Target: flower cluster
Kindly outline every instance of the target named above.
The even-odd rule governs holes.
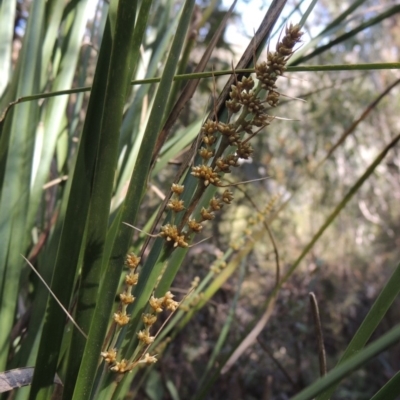
[[[166,225],[161,227],[161,229],[160,236],[166,239],[167,242],[171,242],[173,243],[173,247],[180,247],[184,248],[188,247],[188,243],[185,240],[185,235],[181,235],[178,230],[178,227],[175,225],[168,224]]]
[[[114,313],[114,320],[116,324],[120,327],[126,325],[129,321],[129,316],[126,312],[128,305],[133,303],[135,299],[132,294],[133,286],[137,285],[139,276],[136,270],[140,262],[140,257],[138,257],[132,253],[126,257],[125,264],[129,269],[129,273],[125,277],[125,288],[124,292],[119,294],[121,305],[121,309]]]
[[[156,298],[152,296],[149,301],[150,306],[153,310],[155,313],[159,313],[166,309],[171,311],[175,311],[178,306],[178,302],[174,301],[173,298],[174,296],[169,290],[164,296],[160,298]]]
[[[300,41],[302,34],[299,25],[291,25],[285,29],[285,35],[281,41],[277,45],[276,52],[268,52],[267,58],[267,62],[262,62],[256,66],[256,75],[261,84],[262,88],[268,91],[266,102],[271,106],[276,106],[279,99],[279,94],[276,90],[276,79],[283,74],[286,69],[286,64],[290,56],[292,55],[294,47]]]
[[[225,103],[228,113],[226,121],[222,121],[208,119],[201,128],[201,138],[197,160],[201,160],[191,167],[191,174],[198,180],[196,190],[188,196],[184,196],[185,189],[183,185],[173,184],[171,188],[172,194],[166,206],[170,213],[170,218],[167,224],[161,227],[157,236],[162,238],[170,245],[170,249],[189,247],[191,236],[202,231],[205,222],[214,219],[217,212],[233,201],[233,193],[229,190],[220,189],[227,186],[222,183],[224,175],[231,173],[232,169],[238,167],[241,159],[249,159],[254,151],[249,141],[276,118],[268,113],[278,104],[280,95],[275,82],[285,71],[287,62],[294,50],[295,45],[300,41],[302,34],[298,25],[286,27],[284,38],[277,44],[275,52],[268,52],[266,62],[257,63],[255,70],[256,80],[250,76],[239,79],[231,87],[229,97]],[[174,296],[169,290],[161,297],[157,297],[153,294],[148,301],[147,310],[141,317],[142,328],[137,332],[138,346],[131,360],[123,359],[118,361],[116,347],[118,334],[122,331],[122,327],[129,323],[130,317],[127,313],[128,306],[134,302],[133,287],[138,284],[139,275],[136,271],[141,258],[131,253],[126,259],[125,264],[130,269],[125,278],[125,289],[119,296],[120,304],[119,310],[113,315],[117,328],[108,350],[100,354],[114,372],[127,373],[140,364],[151,364],[157,361],[156,357],[148,352],[157,337],[158,332],[154,333],[154,326],[160,313],[167,310],[172,313],[179,307],[186,309],[193,307],[202,299],[202,293],[192,293],[199,282],[198,278],[194,280],[188,293],[180,304],[174,300]],[[200,201],[209,186],[215,186],[222,191],[213,196],[207,205],[201,206]],[[272,207],[272,203],[249,224],[250,228],[269,213]],[[223,260],[218,260],[210,269],[215,273],[219,273],[226,265]],[[251,235],[251,229],[246,233]],[[241,246],[237,242],[234,246]]]
[[[137,333],[140,348],[145,350],[141,351],[141,356],[135,358],[131,360],[122,359],[121,361],[117,361],[117,350],[113,346],[107,351],[100,353],[105,362],[111,365],[111,370],[115,372],[122,373],[129,372],[136,366],[139,364],[151,364],[156,362],[157,360],[155,356],[151,356],[147,351],[151,344],[155,341],[156,335],[151,335],[151,329],[157,321],[157,314],[161,313],[164,309],[173,312],[178,308],[179,304],[177,301],[173,300],[174,296],[169,290],[165,295],[160,298],[156,298],[153,294],[149,300],[149,304],[150,312],[144,313],[142,316],[143,329]],[[121,323],[119,321],[125,313],[120,311],[114,315],[115,322],[120,326],[124,325],[129,321],[129,316],[126,316],[127,322]],[[126,264],[132,266],[136,264],[136,268],[140,260],[139,258],[135,258],[137,262],[130,263],[135,256],[133,255],[128,256]],[[115,318],[117,314],[119,318]]]
[[[137,285],[138,281],[139,275],[136,271],[141,259],[134,254],[132,253],[126,257],[125,264],[129,269],[129,273],[125,277],[125,291],[119,295],[121,304],[120,310],[114,313],[114,321],[118,327],[120,329],[129,322],[130,318],[126,311],[128,305],[133,303],[135,299],[132,294],[133,286]],[[131,371],[137,363],[143,363],[150,364],[157,361],[155,357],[151,356],[147,353],[137,361],[133,363],[125,359],[117,362],[117,349],[113,347],[115,343],[113,343],[108,351],[101,352],[101,355],[106,363],[111,365],[111,370],[116,372],[123,373]]]
[[[249,140],[271,123],[274,118],[268,112],[271,107],[275,107],[278,103],[280,94],[277,90],[276,82],[285,70],[287,61],[292,54],[295,46],[300,41],[302,34],[298,25],[291,25],[286,28],[284,38],[277,44],[275,52],[268,52],[266,62],[257,63],[255,67],[256,81],[251,77],[244,76],[231,87],[229,98],[225,103],[228,110],[228,117],[226,122],[216,121],[209,119],[204,123],[201,129],[201,145],[198,153],[202,162],[192,167],[191,174],[200,180],[196,192],[187,208],[179,197],[184,188],[177,185],[172,190],[173,194],[167,208],[177,213],[185,210],[179,226],[167,225],[161,228],[160,236],[173,243],[173,247],[187,247],[188,240],[191,233],[199,233],[202,229],[202,222],[212,220],[215,216],[215,212],[220,210],[224,204],[230,204],[233,198],[232,193],[228,191],[224,192],[221,199],[215,197],[211,200],[208,208],[203,207],[200,211],[200,217],[193,219],[193,214],[206,188],[211,185],[222,188],[221,180],[224,174],[230,173],[233,168],[239,166],[239,159],[249,159],[254,151]]]

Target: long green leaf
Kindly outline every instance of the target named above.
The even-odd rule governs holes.
[[[338,366],[342,364],[346,360],[359,352],[365,345],[385,315],[387,311],[397,297],[400,292],[400,263],[372,306],[364,320],[352,339],[346,350],[339,361]],[[328,400],[335,390],[336,386],[332,386],[329,390],[317,397],[317,400]]]
[[[0,203],[0,275],[3,283],[0,290],[0,371],[5,369],[8,354],[10,330],[14,322],[21,268],[24,264],[21,255],[26,253],[29,242],[30,227],[26,226],[26,212],[29,202],[29,192],[31,173],[31,166],[35,132],[38,119],[38,103],[28,103],[20,106],[15,109],[6,125],[9,130],[5,135],[7,148],[3,154],[2,165],[4,169],[1,173],[3,179]],[[44,0],[38,0],[33,4],[21,53],[18,71],[13,77],[16,89],[16,97],[25,96],[38,90],[38,74],[40,70],[40,47],[43,33],[41,27],[44,15]]]
[[[117,154],[119,138],[117,134],[121,125],[127,90],[135,65],[131,65],[131,61],[138,62],[129,55],[133,50],[134,24],[137,5],[135,1],[120,1],[118,7],[116,25],[113,42],[103,109],[98,151],[96,158],[95,171],[92,186],[92,193],[87,224],[87,240],[85,244],[82,271],[82,279],[79,292],[76,319],[81,328],[88,332],[91,325],[100,283],[100,275],[103,258],[103,250],[107,232],[110,206],[118,154]],[[75,329],[71,346],[73,350],[70,355],[69,380],[66,384],[68,390],[64,389],[64,399],[70,399],[75,387],[75,383],[86,342]]]
[[[359,368],[371,359],[395,344],[400,340],[400,325],[393,328],[387,333],[357,354],[347,360],[342,364],[335,368],[324,377],[320,379],[297,395],[291,398],[291,400],[310,400],[312,399],[326,389],[331,387],[350,374],[350,373]]]
[[[45,106],[43,119],[44,129],[42,146],[37,146],[38,169],[36,173],[32,178],[33,184],[31,197],[28,214],[28,227],[35,217],[40,200],[41,201],[43,193],[43,185],[48,178],[51,162],[54,156],[55,147],[60,134],[63,128],[59,123],[65,113],[68,100],[68,96],[61,96],[63,97],[51,98]],[[80,50],[80,45],[86,24],[87,16],[86,16],[88,0],[83,0],[76,3],[76,9],[71,9],[71,14],[69,17],[72,23],[64,39],[64,45],[62,50],[61,59],[59,70],[51,88],[56,91],[66,89],[71,86],[74,76]]]
[[[399,371],[369,400],[395,400],[399,398],[400,392],[400,371]]]
[[[57,255],[51,287],[53,291],[64,306],[68,307],[73,288],[81,246],[83,239],[91,192],[92,179],[100,128],[100,118],[105,92],[111,48],[111,37],[110,28],[107,23],[100,51],[98,65],[95,73],[93,86],[81,139],[73,171],[66,187],[58,223],[62,224],[60,241],[58,245]],[[43,400],[46,398],[47,388],[51,387],[58,360],[65,322],[65,315],[54,300],[50,297],[47,310],[47,319],[43,331],[31,390],[30,399],[36,399],[42,387]]]
[[[131,229],[121,223],[125,222],[134,223],[137,215],[149,172],[150,162],[149,156],[152,152],[162,120],[166,102],[173,80],[179,56],[187,29],[189,25],[195,1],[191,0],[185,2],[182,12],[177,32],[175,36],[155,98],[152,110],[130,183],[126,199],[115,221],[119,230],[115,239],[110,260],[105,260],[105,272],[88,339],[84,354],[73,399],[87,399],[91,391],[101,348],[109,321],[115,295],[119,282],[120,275],[131,237]]]
[[[141,146],[146,127],[149,117],[149,112],[146,116],[145,123],[142,122],[142,115],[145,99],[150,97],[151,86],[147,85],[142,85],[138,89],[134,99],[124,119],[121,129],[121,137],[120,146],[126,146],[125,156],[117,178],[117,187],[115,197],[115,204],[119,205],[122,201],[124,197],[124,189],[131,176],[136,163],[139,150]],[[166,56],[169,47],[177,28],[178,19],[175,19],[167,28],[153,53],[146,70],[146,77],[150,78],[156,74],[160,64]],[[145,20],[142,18],[141,23]]]
[[[5,0],[0,3],[0,21],[3,21],[0,25],[0,37],[2,38],[0,42],[0,99],[2,95],[8,84],[11,73],[11,64],[12,46],[12,42],[14,31],[14,23],[16,7],[16,0]]]
[[[44,40],[42,46],[42,61],[44,66],[47,66],[41,70],[40,83],[41,89],[45,87],[49,80],[49,69],[47,67],[50,63],[53,53],[55,44],[58,38],[58,35],[63,14],[65,8],[65,4],[61,1],[57,0],[49,0],[46,4],[46,13],[44,22],[46,29]],[[73,4],[76,6],[76,2],[70,2]],[[55,71],[52,72],[55,74]]]

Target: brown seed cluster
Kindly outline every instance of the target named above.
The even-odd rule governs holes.
[[[184,212],[179,225],[169,224],[162,227],[159,235],[176,247],[187,247],[191,234],[200,232],[203,227],[202,223],[214,219],[215,213],[219,211],[224,204],[230,204],[233,198],[232,192],[225,191],[221,198],[215,197],[211,200],[209,206],[201,208],[199,217],[193,218],[194,212],[206,188],[212,185],[218,187],[225,186],[220,182],[224,174],[230,173],[232,169],[238,166],[240,159],[249,159],[254,151],[249,140],[270,124],[274,117],[267,112],[278,104],[279,98],[276,83],[278,77],[282,75],[285,70],[287,61],[293,53],[295,45],[300,42],[302,34],[298,25],[289,25],[285,30],[285,34],[281,41],[277,44],[275,52],[268,52],[266,62],[257,63],[255,67],[256,81],[251,77],[243,77],[232,86],[226,105],[228,112],[228,119],[224,122],[207,119],[201,129],[201,145],[198,153],[202,161],[192,167],[191,174],[199,180],[196,194],[192,197],[191,203],[186,207],[180,197],[184,191],[183,186],[173,184],[171,190],[173,194],[166,207],[175,213]]]
[[[220,188],[227,186],[222,184],[223,175],[231,173],[232,169],[239,166],[240,159],[249,159],[254,151],[249,141],[275,118],[269,114],[270,110],[278,104],[280,95],[275,82],[285,71],[287,61],[293,53],[295,45],[300,42],[302,34],[298,25],[290,25],[285,30],[285,35],[277,45],[275,52],[268,52],[266,62],[257,63],[255,70],[256,80],[251,77],[243,77],[232,85],[226,105],[228,112],[227,121],[207,120],[201,128],[201,141],[199,150],[200,162],[192,167],[191,174],[198,179],[197,187],[187,203],[183,200],[185,189],[183,185],[173,184],[171,188],[172,195],[167,204],[167,209],[172,213],[169,223],[161,227],[158,236],[164,239],[172,248],[188,248],[192,235],[202,231],[204,223],[214,219],[217,212],[233,201],[233,192],[227,190],[212,197],[207,206],[200,207],[199,202],[208,187],[213,186]],[[173,299],[173,294],[169,291],[163,296],[158,298],[153,295],[149,300],[146,313],[142,315],[143,328],[137,333],[138,351],[133,359],[118,361],[116,347],[118,334],[124,326],[129,323],[130,317],[127,313],[127,307],[134,302],[133,287],[138,284],[139,275],[136,271],[140,260],[135,254],[129,254],[124,264],[130,269],[125,278],[125,289],[119,296],[120,300],[119,310],[113,315],[117,329],[108,351],[102,352],[101,356],[113,371],[120,373],[129,372],[139,364],[152,364],[158,360],[147,352],[157,337],[157,333],[150,333],[157,320],[158,314],[166,310],[173,312],[181,305]],[[189,297],[183,307],[189,307],[201,300],[201,295]],[[225,267],[223,261],[212,266],[212,272],[218,273]],[[193,282],[190,293],[198,283],[198,279]]]
[[[295,45],[300,42],[302,34],[299,25],[291,25],[285,29],[285,35],[281,41],[277,45],[276,52],[268,52],[267,58],[267,62],[262,62],[256,66],[256,75],[258,79],[262,84],[262,88],[268,91],[266,102],[273,107],[277,105],[279,98],[279,94],[276,90],[276,79],[283,74],[286,69],[286,64],[288,60],[293,53]]]
[[[178,229],[176,225],[167,224],[167,225],[161,227],[161,229],[160,236],[166,239],[167,242],[171,242],[173,243],[173,247],[180,247],[184,248],[188,247],[188,244],[185,240],[185,235],[181,235],[178,231]]]

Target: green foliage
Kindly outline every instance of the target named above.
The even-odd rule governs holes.
[[[241,14],[234,6],[227,13],[218,1],[206,2],[143,1],[123,0],[97,3],[95,16],[88,21],[89,1],[48,1],[18,2],[5,0],[0,3],[0,367],[7,389],[30,384],[10,395],[19,400],[51,399],[63,387],[60,399],[182,398],[206,399],[214,391],[221,397],[214,384],[238,374],[250,389],[242,398],[260,398],[261,367],[252,363],[266,358],[253,352],[246,365],[245,355],[264,334],[267,323],[272,333],[271,346],[279,348],[285,321],[277,319],[274,312],[289,316],[291,345],[296,332],[306,335],[312,330],[303,320],[305,306],[300,294],[295,300],[296,281],[310,275],[322,277],[317,286],[318,299],[326,288],[320,309],[322,318],[336,316],[328,310],[342,305],[334,295],[338,286],[323,267],[343,263],[334,234],[340,233],[340,241],[377,237],[373,246],[352,249],[351,258],[361,271],[381,245],[386,260],[373,262],[388,268],[399,261],[396,246],[399,214],[382,193],[400,193],[394,177],[400,166],[395,149],[400,137],[393,134],[393,101],[388,100],[398,85],[385,70],[399,68],[399,64],[380,60],[378,49],[371,59],[357,47],[374,45],[368,31],[379,30],[400,11],[395,5],[360,15],[368,1],[351,2],[343,12],[333,5],[312,1],[307,9],[302,2],[292,10],[286,6],[290,21],[281,17],[286,1],[274,0],[234,71],[226,69],[234,48],[228,37],[228,23]],[[274,354],[267,352],[292,385],[287,393],[295,399],[330,399],[340,381],[400,340],[399,326],[378,330],[398,295],[399,266],[375,301],[335,367],[319,381],[311,364],[302,382],[295,382]],[[372,398],[395,398],[400,374],[396,373]],[[208,118],[204,118],[206,100],[195,92],[201,79],[209,93]],[[353,225],[361,213],[375,225],[359,224],[369,234],[361,235]],[[22,40],[16,33],[18,18],[28,19]],[[376,185],[381,191],[371,201],[372,214],[364,201]],[[347,343],[339,342],[335,353],[327,358],[334,364]],[[288,24],[297,18],[302,24],[304,45],[299,48],[300,27]],[[316,364],[317,350],[302,355]],[[319,13],[330,18],[326,25],[316,22]],[[32,267],[51,288],[52,292],[30,271]],[[378,291],[385,280],[384,272],[373,290]],[[164,371],[176,357],[176,371]],[[278,42],[265,51],[267,41],[273,37]],[[292,100],[298,96],[308,100],[308,106]],[[316,265],[311,275],[303,264]],[[357,129],[363,129],[363,139],[356,138]],[[356,212],[352,207],[355,198],[360,205]],[[186,381],[176,380],[179,370]],[[237,172],[234,179],[229,174],[234,167]],[[243,187],[239,181],[255,181]],[[266,168],[271,179],[264,181]],[[212,234],[211,242],[201,240]]]

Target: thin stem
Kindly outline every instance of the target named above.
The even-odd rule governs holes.
[[[319,358],[320,373],[321,377],[325,376],[327,373],[326,356],[324,343],[322,329],[318,304],[315,294],[311,291],[309,294],[311,309],[314,321],[318,348]]]
[[[311,72],[334,71],[348,71],[373,70],[400,69],[400,62],[394,62],[392,63],[370,63],[347,65],[348,64],[326,65],[300,66],[288,66],[285,72]],[[3,112],[0,118],[0,124],[1,124],[12,107],[16,105],[24,102],[48,98],[63,95],[67,95],[91,91],[91,86],[77,88],[59,91],[37,94],[21,97],[14,101],[9,103]],[[204,78],[209,78],[213,76],[217,76],[232,75],[233,73],[246,74],[253,73],[256,71],[252,68],[246,68],[242,69],[213,71],[207,71],[200,73],[196,73],[177,75],[174,77],[174,81]],[[160,82],[161,77],[157,77],[139,80],[132,80],[131,83],[132,86],[144,84],[151,84]]]

